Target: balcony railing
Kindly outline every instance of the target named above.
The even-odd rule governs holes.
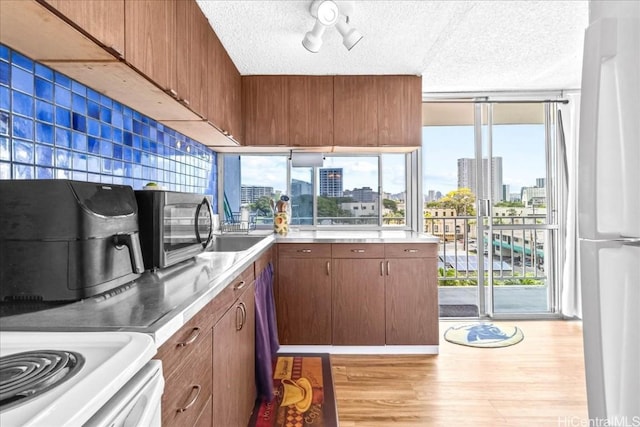
[[[545,268],[546,238],[548,232],[541,223],[543,216],[511,217],[493,217],[494,226],[492,239],[489,238],[489,232],[485,231],[484,239],[477,239],[477,220],[475,216],[425,217],[425,232],[440,238],[438,270],[439,285],[444,286],[477,286],[479,269],[484,272],[485,282],[488,283],[488,271],[493,270],[493,285],[542,285],[546,282]],[[478,248],[478,241],[485,241],[484,247]],[[479,264],[481,257],[485,262]],[[482,250],[483,258],[478,252]]]

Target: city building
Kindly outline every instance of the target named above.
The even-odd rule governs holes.
[[[308,195],[313,194],[313,186],[311,182],[309,182],[297,179],[291,179],[291,197],[294,198],[298,197],[302,195]]]
[[[273,187],[259,186],[255,186],[241,185],[241,204],[249,203],[253,203],[262,197],[272,197],[274,193]]]
[[[536,178],[536,187],[543,188],[545,188],[545,178]]]
[[[486,199],[489,195],[487,189],[476,189],[476,159],[472,158],[458,158],[458,188],[469,188],[475,194],[477,198]],[[489,170],[491,170],[491,198],[495,201],[503,200],[502,157],[493,157],[490,166],[489,159],[485,158],[482,161],[483,181],[489,183]]]
[[[352,190],[347,190],[343,193],[345,197],[351,197],[354,201],[359,202],[366,203],[377,202],[378,197],[378,193],[373,191],[373,189],[369,187],[364,187],[360,188],[355,188]]]
[[[343,168],[321,168],[319,171],[320,176],[319,181],[319,195],[327,197],[343,197]]]
[[[378,203],[349,202],[343,202],[345,203],[340,203],[340,207],[342,210],[349,211],[353,217],[378,216]]]
[[[521,199],[522,203],[526,206],[533,206],[544,205],[546,202],[546,189],[538,187],[523,187],[521,190]]]

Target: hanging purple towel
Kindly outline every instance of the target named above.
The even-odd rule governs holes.
[[[273,268],[270,262],[265,269],[260,273],[256,279],[255,293],[256,329],[255,339],[256,355],[256,383],[258,396],[268,401],[273,400],[273,359],[279,348],[273,292]]]

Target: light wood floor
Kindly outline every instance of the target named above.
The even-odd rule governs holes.
[[[577,321],[527,321],[493,322],[520,326],[525,336],[523,341],[511,347],[490,349],[466,347],[449,343],[442,338],[444,330],[460,322],[445,321],[440,323],[440,354],[425,356],[331,356],[340,427],[412,426],[557,426],[587,425],[587,411],[583,356],[582,323]]]

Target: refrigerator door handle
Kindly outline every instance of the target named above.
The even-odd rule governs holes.
[[[589,236],[583,233],[583,237],[600,238],[605,236],[598,236],[597,226],[598,206],[597,200],[598,196],[593,194],[597,186],[597,167],[598,157],[597,152],[601,80],[602,68],[605,61],[614,57],[617,52],[617,21],[613,18],[603,18],[591,24],[586,31],[583,57],[582,80],[582,90],[580,110],[580,140],[579,159],[581,190],[579,196],[582,205],[579,214],[580,229],[594,234]]]

